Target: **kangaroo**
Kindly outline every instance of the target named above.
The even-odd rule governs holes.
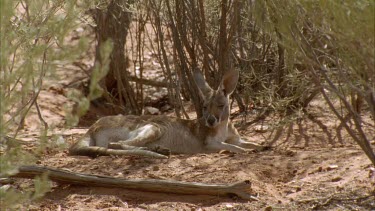
[[[95,157],[102,155],[140,155],[158,158],[166,158],[171,154],[183,154],[212,153],[225,150],[237,153],[245,152],[251,149],[262,150],[266,147],[242,140],[234,125],[229,120],[230,113],[229,102],[229,97],[235,89],[239,76],[238,71],[231,70],[227,72],[224,76],[217,90],[214,90],[208,85],[200,71],[194,73],[195,82],[199,89],[199,94],[203,102],[203,116],[195,120],[188,120],[164,116],[146,116],[122,115],[102,117],[90,127],[88,131],[83,137],[70,147],[69,152],[70,155],[82,155]]]

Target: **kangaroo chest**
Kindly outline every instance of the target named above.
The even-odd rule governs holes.
[[[227,127],[223,128],[222,128],[214,133],[208,134],[205,138],[205,142],[203,143],[208,144],[206,143],[214,141],[219,142],[225,142],[225,139],[226,141],[228,135],[228,131]]]

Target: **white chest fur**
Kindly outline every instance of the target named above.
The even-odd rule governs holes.
[[[206,143],[215,142],[225,142],[228,136],[228,123],[224,123],[224,124],[220,126],[221,128],[217,130],[217,132],[216,133],[212,135],[207,137],[206,139]]]

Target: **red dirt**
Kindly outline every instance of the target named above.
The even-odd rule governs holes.
[[[302,133],[297,127],[293,128],[290,138],[286,139],[284,133],[277,141],[271,150],[263,152],[244,154],[231,154],[225,153],[173,156],[169,159],[164,160],[136,157],[101,157],[94,159],[83,157],[67,157],[67,146],[84,133],[86,129],[76,128],[68,130],[64,130],[65,117],[64,106],[71,108],[73,104],[65,97],[68,89],[65,85],[70,84],[78,78],[86,77],[81,70],[74,66],[64,68],[57,72],[61,79],[57,82],[47,82],[38,101],[45,119],[51,127],[48,135],[61,134],[67,144],[63,150],[48,148],[40,158],[38,165],[67,169],[77,172],[111,176],[122,178],[145,178],[170,179],[182,181],[213,183],[229,183],[244,180],[251,180],[255,195],[260,201],[247,201],[236,198],[198,195],[185,195],[154,193],[112,188],[85,187],[53,183],[53,189],[41,199],[21,206],[19,210],[197,210],[305,210],[309,209],[324,210],[375,210],[375,168],[357,145],[353,143],[347,134],[343,132],[343,144],[334,139],[334,143],[328,143],[327,138],[318,126],[304,120]],[[30,115],[26,119],[25,130],[21,131],[19,138],[34,143],[38,140],[40,123],[35,111],[31,111]],[[308,109],[317,116],[328,128],[332,132],[338,124],[333,115],[325,111],[323,102],[318,100]],[[249,140],[261,143],[269,140],[272,131],[261,133],[255,132],[255,126],[251,125],[240,132]],[[369,137],[375,140],[374,120],[368,120],[364,129]],[[12,187],[31,186],[31,181],[26,179],[17,179]],[[274,123],[273,119],[268,119],[264,124]],[[241,120],[236,118],[237,125],[241,127]]]
[[[369,160],[362,151],[345,136],[345,142],[343,146],[337,147],[322,143],[320,131],[312,126],[305,132],[310,138],[310,147],[302,147],[291,144],[287,147],[281,144],[269,151],[245,154],[232,154],[224,153],[191,155],[177,155],[165,160],[159,160],[137,157],[101,157],[93,159],[86,157],[67,157],[66,149],[63,151],[49,148],[37,163],[43,166],[66,169],[76,172],[110,176],[121,178],[139,178],[170,179],[182,181],[212,183],[229,183],[245,180],[250,180],[259,201],[248,201],[235,198],[198,195],[185,195],[154,193],[112,188],[84,187],[54,183],[52,190],[45,195],[42,199],[31,203],[22,205],[22,209],[35,210],[257,210],[261,209],[268,210],[274,209],[303,210],[308,209],[327,210],[340,210],[344,209],[363,210],[375,209],[375,198],[374,194],[375,176],[374,168]],[[60,105],[66,103],[66,98],[58,94],[52,89],[47,89],[41,93],[41,98],[40,102],[46,121],[57,126],[55,130],[60,130],[64,118]],[[36,140],[36,128],[30,127],[38,121],[33,112],[29,117],[26,126],[33,129],[22,131],[21,138],[32,141]],[[254,126],[240,132],[250,140],[265,140],[271,132],[261,133],[254,132]],[[63,131],[64,140],[70,144],[87,130],[78,128]],[[31,184],[30,180],[18,178],[14,186],[21,184]],[[296,139],[291,137],[288,143],[292,143]],[[294,136],[298,136],[298,131],[293,131]]]

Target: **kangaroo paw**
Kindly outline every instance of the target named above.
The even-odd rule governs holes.
[[[171,155],[171,151],[170,149],[159,146],[157,146],[152,149],[150,150],[159,154],[161,154],[169,157]]]

